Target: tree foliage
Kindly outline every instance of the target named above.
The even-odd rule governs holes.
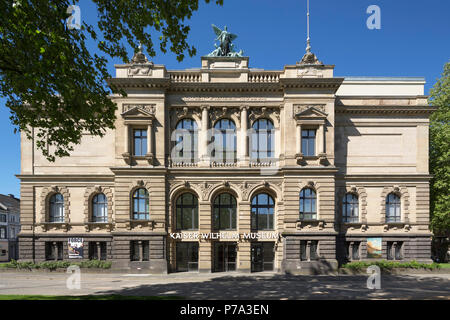
[[[431,115],[430,122],[430,173],[434,176],[431,182],[431,191],[430,195],[431,205],[431,227],[435,235],[450,235],[450,62],[446,62],[443,73],[441,77],[436,83],[431,91],[430,100],[430,104],[439,108]]]
[[[182,23],[185,19],[189,19],[198,8],[199,0],[127,0],[92,0],[98,11],[98,22],[96,26],[88,24],[82,20],[81,29],[69,29],[65,21],[70,15],[66,9],[73,4],[83,7],[83,1],[51,0],[2,0],[0,4],[0,95],[7,98],[6,105],[11,111],[11,122],[31,139],[34,130],[36,145],[50,161],[54,161],[56,157],[67,156],[80,141],[83,133],[87,133],[97,136],[103,136],[108,128],[114,127],[116,105],[108,98],[110,92],[104,80],[109,78],[106,57],[118,57],[127,62],[126,42],[136,51],[140,41],[147,49],[147,53],[152,57],[156,55],[151,33],[159,34],[160,51],[165,52],[169,49],[177,55],[177,59],[181,61],[186,51],[192,57],[196,52],[195,48],[187,43],[187,37],[190,30],[189,26]],[[103,55],[91,54],[87,47],[89,40],[94,40]],[[224,0],[214,0],[220,6]]]

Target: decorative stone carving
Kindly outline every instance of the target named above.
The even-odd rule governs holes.
[[[56,229],[54,230],[63,229],[66,233],[69,229],[70,223],[70,195],[69,191],[67,187],[59,187],[54,185],[49,187],[43,188],[41,194],[41,222],[42,230],[45,232],[51,228]],[[49,222],[49,205],[50,197],[59,192],[63,197],[64,201],[64,222],[60,223]]]
[[[139,45],[139,51],[135,53],[132,59],[131,60],[131,64],[128,68],[127,72],[129,77],[148,76],[150,76],[152,71],[153,63],[148,61],[147,57],[145,55],[142,51],[142,47],[143,46]]]
[[[335,217],[340,221],[342,221],[343,212],[342,212],[344,196],[348,193],[354,193],[358,198],[359,208],[359,223],[361,223],[361,231],[366,231],[368,227],[367,224],[367,193],[364,187],[360,186],[353,185],[349,186],[342,187],[337,189],[336,197],[336,201],[337,211],[339,213],[339,217]]]
[[[113,200],[113,193],[110,187],[93,186],[95,187],[87,187],[84,196],[84,218],[85,228],[87,232],[91,231],[94,228],[98,229],[105,228],[109,231],[113,231],[113,207],[114,209]],[[107,201],[108,223],[96,223],[92,222],[92,200],[95,195],[102,193],[106,196]]]
[[[381,223],[386,223],[386,198],[388,194],[393,193],[400,197],[401,205],[401,215],[402,219],[401,223],[404,224],[404,227],[409,227],[410,223],[409,222],[409,194],[408,190],[406,186],[394,186],[390,187],[384,187],[381,196],[381,206],[380,210],[381,214]]]
[[[322,70],[320,70],[314,67],[306,67],[302,68],[299,68],[297,73],[298,77],[306,77],[323,78],[324,75]]]
[[[156,111],[156,105],[154,104],[123,104],[122,109],[122,113],[124,114],[134,109],[141,111],[143,111],[143,113],[147,113],[153,115],[155,115]]]
[[[279,128],[280,114],[280,110],[279,108],[269,107],[261,107],[259,108],[255,107],[251,107],[249,111],[249,118],[251,122],[252,123],[257,120],[261,118],[268,118],[272,120],[275,128]]]
[[[212,124],[213,124],[217,121],[222,118],[230,118],[234,121],[237,128],[241,127],[240,126],[240,122],[241,114],[239,108],[220,107],[211,107],[209,110],[209,116]]]
[[[323,104],[297,104],[293,105],[293,116],[294,116],[311,108],[313,108],[322,112],[325,113],[325,105]]]
[[[171,124],[171,128],[175,130],[176,124],[177,126],[178,121],[184,118],[192,118],[198,122],[198,127],[200,127],[200,123],[202,118],[202,115],[201,108],[197,107],[175,107],[177,108],[172,108],[170,114]]]

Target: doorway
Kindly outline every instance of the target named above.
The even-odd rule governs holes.
[[[274,269],[274,242],[255,242],[257,243],[252,243],[251,248],[251,272],[271,271],[275,270]]]
[[[236,250],[237,248],[236,243],[230,243],[218,242],[220,243],[215,243],[214,248],[214,272],[221,272],[236,271],[236,260],[237,254]]]
[[[198,249],[199,247],[198,242],[176,242],[176,271],[179,272],[194,271],[198,271]]]

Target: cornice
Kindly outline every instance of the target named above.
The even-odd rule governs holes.
[[[268,83],[236,82],[206,82],[184,83],[171,83],[168,91],[175,92],[239,92],[255,92],[268,91],[272,92],[283,91],[280,85],[278,82]]]
[[[112,182],[114,179],[114,175],[98,175],[92,174],[88,175],[84,174],[19,174],[15,176],[22,181],[20,182],[35,181],[62,181],[79,182],[83,182],[87,180],[91,181],[100,182],[102,181],[107,182]]]
[[[431,106],[353,106],[349,106],[335,105],[335,112],[338,113],[364,114],[372,114],[376,113],[387,114],[430,114],[436,110],[437,110],[437,107]]]

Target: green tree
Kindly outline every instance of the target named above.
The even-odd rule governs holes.
[[[441,77],[436,83],[431,91],[429,103],[439,108],[430,116],[430,173],[434,176],[431,182],[431,190],[430,194],[431,206],[431,228],[435,235],[450,235],[450,62],[447,62],[444,67],[444,71]]]
[[[91,0],[97,7],[98,21],[96,26],[85,23],[81,18],[81,29],[69,28],[66,21],[72,13],[67,13],[68,6],[79,3],[82,10],[84,2],[61,0],[2,0],[0,4],[0,96],[6,97],[6,106],[10,109],[12,122],[15,128],[25,132],[30,139],[33,131],[36,137],[36,145],[50,161],[54,161],[56,157],[67,156],[80,141],[83,131],[98,136],[103,136],[108,128],[113,128],[114,124],[116,107],[107,96],[111,93],[104,80],[110,77],[107,70],[107,56],[121,58],[124,62],[128,62],[126,42],[136,51],[139,43],[143,44],[151,57],[155,56],[153,36],[159,36],[159,49],[165,53],[168,48],[177,55],[179,62],[183,59],[186,52],[192,57],[197,50],[186,42],[190,27],[182,22],[190,17],[198,8],[199,0]],[[87,47],[87,42],[94,40],[102,55],[91,54]],[[215,0],[216,4],[222,5],[224,0]]]

